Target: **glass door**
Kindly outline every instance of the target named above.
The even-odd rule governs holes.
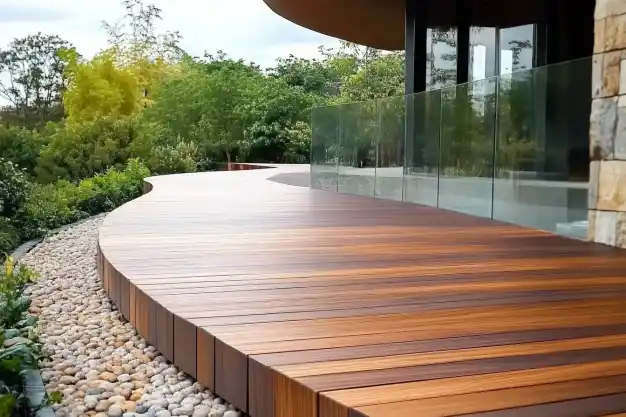
[[[469,81],[477,81],[499,75],[510,74],[514,72],[532,69],[535,65],[534,53],[535,45],[535,24],[531,24],[515,27],[505,28],[483,27],[470,27],[470,36],[469,73]]]
[[[495,71],[497,58],[497,32],[496,28],[490,27],[471,27],[470,32],[469,75],[468,77],[470,82],[477,81],[492,77],[496,75]]]
[[[532,69],[535,65],[534,58],[534,49],[535,25],[530,24],[528,25],[499,29],[498,46],[499,44],[499,75],[508,74],[519,71],[528,70]]]

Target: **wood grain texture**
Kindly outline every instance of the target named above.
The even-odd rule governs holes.
[[[616,415],[625,412],[623,399],[626,383],[626,251],[560,237],[548,233],[423,206],[320,191],[286,184],[301,184],[307,169],[293,165],[268,170],[232,163],[231,171],[150,178],[147,194],[109,214],[101,227],[98,245],[98,270],[107,293],[140,333],[185,371],[253,417],[394,417],[471,415],[497,417],[536,415],[567,416]]]
[[[196,351],[197,357],[197,378],[199,382],[212,391],[215,391],[215,338],[202,328],[197,328],[197,347]]]
[[[273,417],[275,414],[274,390],[275,378],[275,371],[250,357],[248,361],[248,371],[249,375],[248,382],[249,407],[248,408],[249,414],[258,417]]]
[[[243,353],[239,351],[218,339],[215,339],[215,392],[222,397],[235,404],[244,411],[248,411],[248,357]]]
[[[475,413],[486,413],[494,411],[516,411],[511,415],[522,415],[522,409],[528,406],[535,407],[533,416],[553,416],[552,412],[544,408],[546,404],[562,402],[572,399],[610,395],[624,392],[626,377],[622,375],[616,377],[589,379],[519,388],[510,388],[502,390],[488,391],[422,400],[382,404],[360,407],[359,411],[370,417],[385,417],[389,415],[389,409],[394,411],[394,417],[414,417],[418,411],[420,416],[429,417],[439,416],[464,415]],[[580,410],[584,416],[597,415],[592,410],[584,408]],[[563,416],[572,416],[576,411],[571,407],[565,407],[566,411]],[[626,407],[626,403],[622,403],[621,407]]]
[[[195,325],[175,315],[173,317],[173,341],[174,361],[181,370],[194,377],[197,377],[197,351],[196,353],[197,343],[196,339],[197,335],[197,329]]]
[[[174,316],[171,312],[160,305],[155,303],[156,315],[156,344],[159,348],[164,356],[170,361],[174,361],[174,342],[175,338],[174,331]]]

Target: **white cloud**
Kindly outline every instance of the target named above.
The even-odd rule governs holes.
[[[213,53],[220,49],[226,52],[229,56],[255,62],[263,67],[271,66],[276,57],[292,54],[303,57],[318,57],[318,45],[337,46],[337,40],[300,27],[276,15],[260,0],[145,0],[153,3],[162,9],[164,15],[159,30],[179,30],[183,37],[182,46],[193,55],[201,56],[206,51]],[[0,34],[0,48],[5,47],[12,39],[39,32],[58,35],[72,42],[84,56],[89,57],[101,50],[106,44],[106,35],[101,28],[101,20],[114,21],[125,13],[118,0],[104,0],[96,1],[74,0],[0,0],[0,23],[2,27]]]

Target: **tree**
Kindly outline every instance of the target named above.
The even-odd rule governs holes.
[[[157,60],[163,60],[168,62],[180,60],[186,53],[180,48],[179,43],[182,38],[178,31],[172,32],[157,33],[155,23],[162,19],[162,10],[152,4],[146,4],[141,0],[125,0],[121,3],[127,12],[120,21],[113,23],[103,22],[103,26],[109,37],[109,45],[118,50],[123,57],[132,61],[144,60],[153,62]]]
[[[118,117],[135,115],[142,107],[143,97],[139,81],[132,67],[121,66],[117,65],[115,52],[111,50],[104,51],[87,61],[81,61],[75,51],[69,50],[63,55],[66,62],[66,76],[68,80],[68,87],[64,94],[64,104],[69,123],[96,120],[102,117]]]
[[[110,167],[121,168],[126,164],[129,157],[130,146],[136,135],[136,126],[134,118],[125,118],[120,116],[77,122],[58,126],[51,132],[49,142],[41,151],[36,169],[37,180],[42,183],[52,183],[60,179],[76,181],[107,171]]]
[[[244,131],[251,121],[250,107],[255,86],[263,77],[254,65],[250,66],[241,61],[220,60],[209,56],[208,61],[199,61],[187,60],[180,65],[181,70],[164,78],[154,89],[153,105],[144,112],[143,120],[151,126],[152,133],[142,136],[141,153],[148,152],[151,146],[158,145],[174,146],[181,141],[193,141],[198,145],[200,155],[204,158],[211,158],[217,154],[225,155],[227,161],[232,161],[237,151],[244,147]]]
[[[320,95],[336,94],[338,85],[341,80],[333,70],[325,62],[314,59],[299,58],[291,55],[287,58],[277,58],[275,67],[269,69],[269,76],[284,80],[289,86],[300,87],[306,92],[313,93]]]
[[[60,105],[63,91],[65,87],[64,70],[65,64],[61,57],[60,52],[71,47],[70,43],[55,35],[46,35],[39,33],[11,41],[6,50],[0,50],[0,74],[4,74],[9,81],[0,81],[0,96],[10,102],[14,110],[23,120],[27,124],[36,121],[40,123],[45,122],[50,116],[54,107]]]
[[[199,143],[204,144],[207,149],[225,153],[228,164],[233,161],[233,152],[244,147],[244,133],[250,121],[248,110],[249,96],[252,84],[256,78],[247,75],[223,69],[205,75],[202,91],[204,112],[197,123],[192,129],[192,137]]]
[[[116,54],[116,64],[129,68],[133,68],[143,95],[146,101],[144,105],[148,105],[151,87],[169,64],[178,62],[187,55],[178,44],[182,38],[179,32],[171,32],[157,33],[155,23],[162,19],[161,9],[152,4],[146,4],[141,0],[124,0],[122,4],[126,11],[123,19],[114,23],[103,22],[103,26],[109,37],[110,49]]]
[[[132,116],[152,103],[150,91],[169,72],[176,72],[177,64],[185,53],[177,46],[181,36],[176,32],[167,32],[160,34],[156,32],[155,22],[161,19],[161,10],[153,5],[146,5],[140,0],[127,0],[122,3],[126,10],[125,18],[114,24],[102,23],[109,36],[109,47],[90,60],[82,60],[74,50],[67,51],[63,56],[66,63],[65,74],[68,80],[68,87],[64,98],[69,121],[95,120],[100,117]]]
[[[341,102],[347,102],[371,100],[402,95],[404,88],[404,56],[399,53],[388,53],[386,54],[374,55],[370,58],[368,63],[361,68],[355,73],[344,77],[342,81],[341,90]]]
[[[249,95],[250,103],[247,112],[251,123],[245,132],[247,158],[253,161],[264,162],[302,163],[308,162],[310,149],[310,128],[311,108],[317,105],[325,103],[324,97],[307,90],[302,86],[289,84],[293,79],[289,78],[285,79],[272,76],[257,78],[251,86],[252,90]]]

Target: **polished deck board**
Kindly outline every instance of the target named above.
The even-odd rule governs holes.
[[[543,232],[422,206],[326,192],[285,184],[302,184],[303,167],[288,167],[150,178],[152,192],[114,211],[105,220],[99,235],[99,268],[106,290],[128,320],[170,360],[253,417],[397,417],[471,415],[480,416],[618,416],[626,410],[626,251],[568,239]]]

